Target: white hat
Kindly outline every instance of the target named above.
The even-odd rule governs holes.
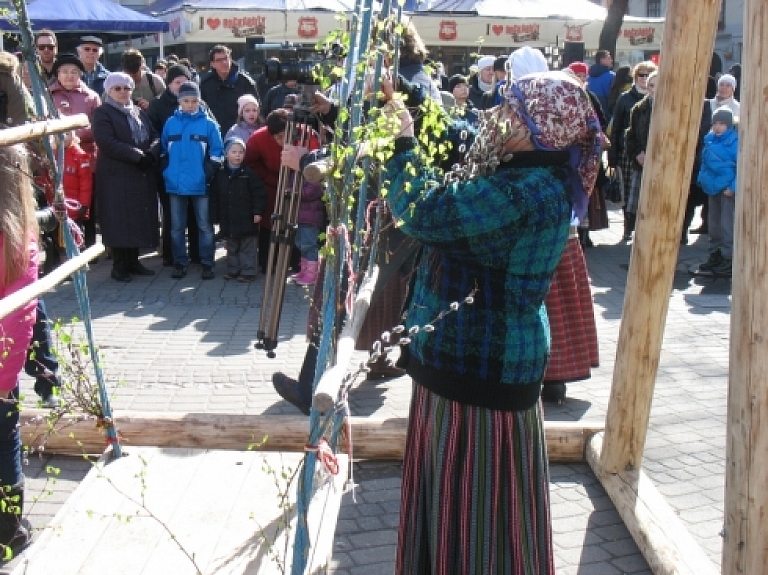
[[[496,59],[494,56],[481,56],[478,60],[477,66],[478,66],[479,71],[486,67],[492,67]]]
[[[548,71],[548,65],[544,56],[540,50],[525,46],[512,52],[508,60],[508,65],[511,72],[511,80],[515,80],[532,73],[540,73]]]
[[[737,88],[737,80],[733,75],[729,74],[723,74],[718,80],[718,85],[722,83],[727,83],[731,85],[734,90]]]

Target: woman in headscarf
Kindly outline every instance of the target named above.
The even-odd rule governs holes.
[[[104,82],[104,102],[93,114],[93,135],[99,148],[99,157],[95,177],[95,188],[101,224],[102,242],[112,248],[113,266],[111,275],[116,281],[129,282],[132,275],[154,275],[154,271],[147,268],[139,261],[139,249],[158,246],[159,229],[157,202],[158,184],[157,161],[159,150],[159,137],[146,113],[133,103],[131,94],[135,84],[129,75],[120,72],[110,74]]]
[[[393,99],[386,105],[401,121],[401,135],[396,141],[394,155],[386,165],[388,201],[402,231],[426,245],[407,315],[410,358],[407,369],[414,383],[404,464],[396,574],[447,575],[553,575],[547,458],[539,396],[550,345],[544,299],[568,238],[572,209],[583,216],[597,173],[600,128],[586,93],[576,81],[558,71],[521,78],[508,86],[503,103],[487,113],[468,152],[465,166],[443,178],[439,172],[424,167],[419,159],[410,116],[400,100]]]

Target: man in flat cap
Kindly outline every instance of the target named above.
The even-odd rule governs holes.
[[[100,97],[103,93],[103,84],[110,72],[98,61],[103,52],[103,43],[100,37],[90,35],[80,37],[80,43],[77,48],[78,55],[85,68],[85,73],[83,76],[83,80],[89,88],[96,92]]]

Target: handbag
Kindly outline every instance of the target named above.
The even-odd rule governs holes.
[[[625,200],[625,189],[621,170],[617,168],[611,168],[609,173],[607,182],[603,186],[603,192],[606,199],[615,204],[623,204]]]

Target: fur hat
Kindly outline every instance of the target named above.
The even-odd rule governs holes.
[[[450,78],[448,83],[451,94],[457,86],[461,84],[468,84],[468,80],[467,77],[460,74],[456,74]]]
[[[83,64],[79,57],[74,54],[68,53],[62,53],[58,54],[52,68],[52,73],[55,78],[58,73],[59,68],[63,65],[70,64],[74,65],[80,69],[81,73],[85,73],[85,69]]]
[[[494,56],[481,56],[478,60],[477,65],[479,71],[487,67],[493,67],[496,59]]]
[[[185,66],[180,64],[176,64],[169,67],[167,71],[165,80],[166,84],[170,84],[175,79],[180,76],[184,76],[187,80],[191,80],[192,76],[190,70]]]
[[[243,110],[246,105],[250,103],[255,105],[259,108],[259,103],[253,95],[249,94],[246,94],[238,98],[237,102],[238,106],[238,116],[242,117]]]
[[[187,81],[180,86],[178,94],[178,99],[180,100],[185,97],[194,97],[200,100],[201,96],[201,93],[198,85],[191,81]]]
[[[731,85],[734,90],[737,88],[737,81],[735,77],[733,75],[729,74],[723,74],[718,80],[718,85],[722,83],[727,83]]]
[[[135,86],[133,79],[127,74],[120,72],[113,72],[108,75],[104,82],[103,88],[105,94],[108,94],[113,87],[117,86],[128,86],[133,90]]]
[[[712,118],[712,123],[719,122],[723,123],[729,128],[733,127],[734,119],[733,112],[729,107],[725,106],[721,106],[713,113]]]

